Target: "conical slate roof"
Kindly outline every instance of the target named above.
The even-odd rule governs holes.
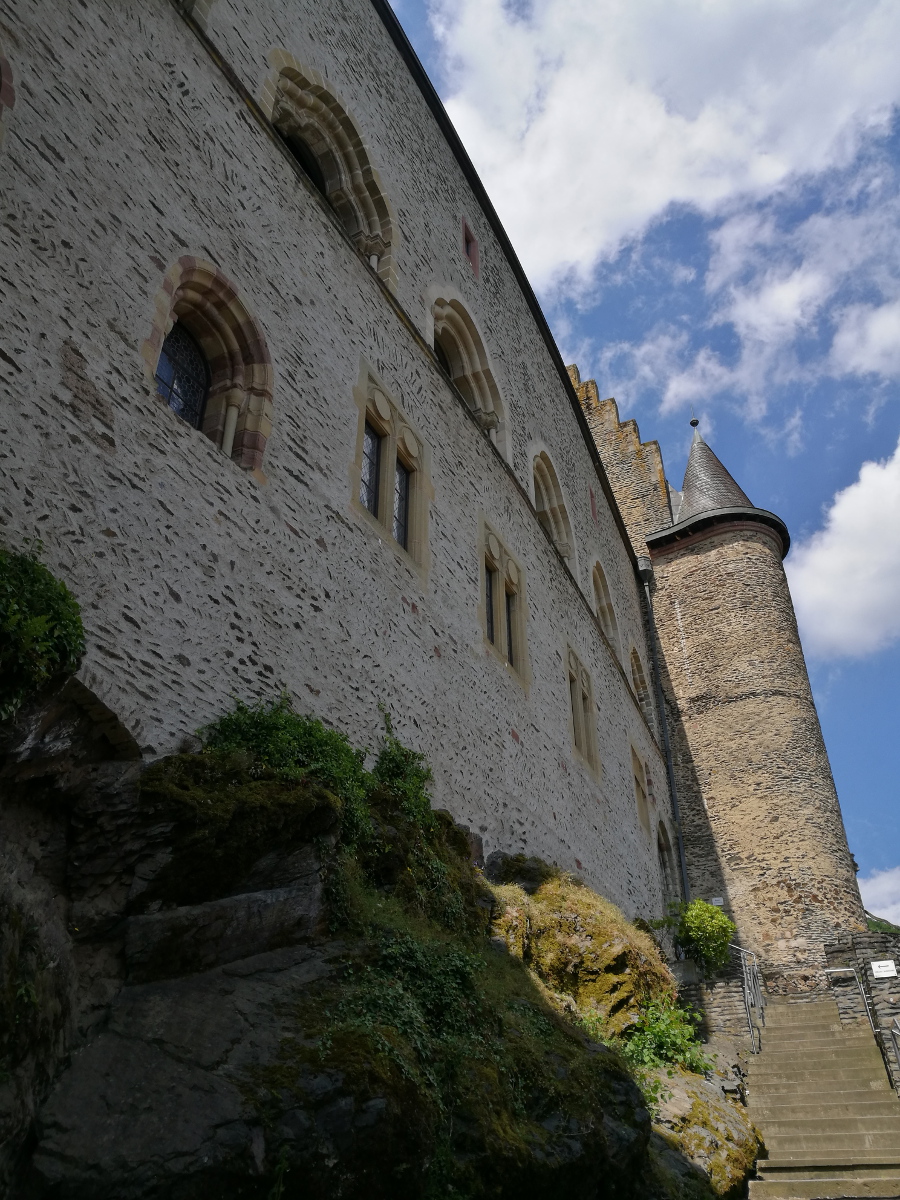
[[[680,524],[703,513],[726,508],[753,508],[752,503],[701,436],[699,429],[695,426],[693,442],[684,478],[681,503],[676,520]]]

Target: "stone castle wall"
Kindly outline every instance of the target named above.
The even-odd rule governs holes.
[[[486,849],[528,850],[578,872],[631,914],[656,914],[663,905],[655,833],[659,820],[671,824],[660,751],[620,664],[602,638],[593,611],[591,568],[601,561],[615,602],[626,662],[632,647],[649,664],[635,570],[560,376],[506,256],[421,93],[369,1],[220,0],[200,6],[213,54],[168,0],[132,5],[93,0],[77,6],[10,0],[0,30],[17,104],[4,110],[0,323],[0,499],[7,542],[40,536],[47,564],[68,583],[83,606],[89,649],[80,680],[120,720],[149,758],[172,752],[199,726],[241,699],[275,696],[280,688],[360,743],[375,744],[385,704],[404,740],[428,754],[435,771],[434,801],[483,835]],[[184,256],[209,263],[229,280],[263,334],[273,363],[272,424],[260,471],[245,471],[160,402],[141,350],[152,336],[167,273]],[[389,294],[243,94],[263,106],[275,67],[286,60],[304,64],[328,85],[357,123],[396,215],[395,296]],[[352,468],[359,430],[358,398],[372,381],[397,405],[426,448],[431,480],[426,554],[416,564],[354,509]],[[431,303],[437,295],[460,300],[482,332],[509,416],[510,456],[505,462],[444,378],[431,351]],[[487,521],[524,571],[528,670],[519,679],[488,649],[479,617],[480,532]],[[564,564],[542,529],[532,506],[531,462],[541,449],[553,459],[571,522],[575,551]],[[590,772],[573,749],[566,662],[569,644],[591,674],[600,767]],[[632,776],[632,746],[657,780],[649,832],[638,819]],[[476,276],[460,245],[464,219],[479,239],[480,271]]]
[[[672,742],[691,886],[704,899],[722,897],[744,947],[759,953],[764,971],[777,986],[804,988],[821,982],[825,943],[865,926],[854,871],[804,661],[777,537],[759,525],[717,527],[653,554],[656,586],[654,605],[663,658],[664,687],[676,721]]]
[[[620,421],[618,407],[614,399],[600,400],[595,380],[579,381],[576,368],[570,368],[587,422],[602,460],[636,555],[646,554],[646,534],[670,525],[672,520],[662,455],[657,441],[641,442],[637,421],[632,420]]]

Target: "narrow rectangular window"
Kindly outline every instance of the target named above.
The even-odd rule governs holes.
[[[581,693],[581,698],[584,740],[584,747],[583,752],[587,758],[593,760],[593,739],[591,735],[591,731],[593,726],[591,709],[592,707],[590,691],[582,684]]]
[[[367,420],[365,424],[359,502],[377,518],[379,507],[379,500],[382,436]]]
[[[409,521],[409,508],[411,477],[412,472],[398,459],[396,463],[393,514],[393,535],[398,544],[406,549],[408,545]]]
[[[495,571],[487,561],[485,567],[485,607],[486,629],[488,639],[492,644],[496,644],[495,603]]]
[[[574,737],[576,748],[580,753],[584,754],[583,712],[581,705],[580,689],[577,678],[571,674],[569,679],[570,691],[570,699],[573,722]]]
[[[515,593],[506,590],[505,597],[506,639],[506,650],[507,660],[510,666],[516,666],[514,649],[515,645],[515,635],[514,624],[516,617],[516,598]]]

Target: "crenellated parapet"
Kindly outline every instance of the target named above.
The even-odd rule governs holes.
[[[621,422],[617,402],[612,398],[601,400],[595,379],[581,381],[577,366],[571,365],[568,370],[605,469],[636,554],[646,554],[646,536],[651,532],[671,523],[672,517],[661,451],[657,440],[642,442],[637,422],[633,418]]]

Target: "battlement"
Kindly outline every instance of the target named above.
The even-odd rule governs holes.
[[[571,364],[568,371],[605,469],[636,554],[646,554],[646,538],[649,533],[671,524],[673,520],[661,452],[657,440],[642,442],[638,425],[635,419],[620,420],[617,402],[614,398],[600,399],[597,383],[593,379],[582,381],[577,365]]]

